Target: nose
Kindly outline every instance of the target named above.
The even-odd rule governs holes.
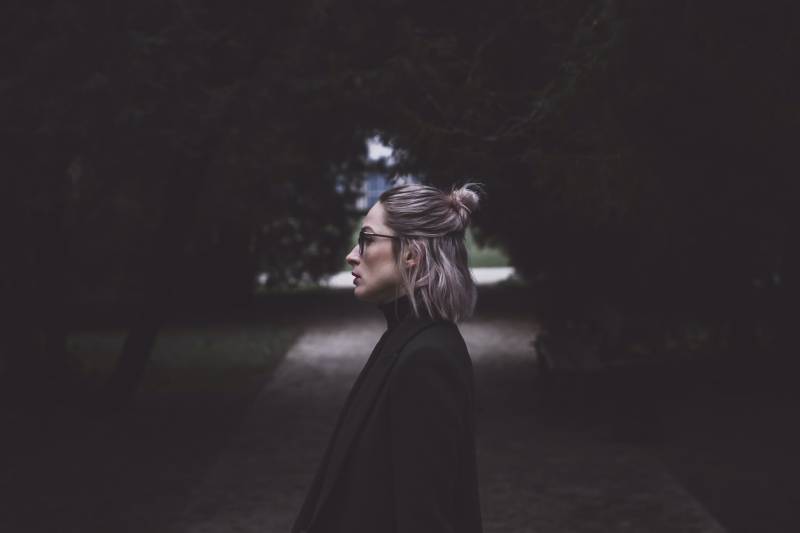
[[[352,266],[356,266],[359,262],[360,257],[358,251],[358,245],[355,245],[346,258],[346,262]]]

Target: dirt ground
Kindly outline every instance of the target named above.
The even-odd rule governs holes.
[[[295,518],[348,391],[386,325],[377,309],[361,306],[342,307],[338,298],[320,302],[315,294],[279,302],[278,311],[302,321],[304,330],[270,374],[250,376],[238,389],[222,393],[171,391],[141,396],[129,412],[117,418],[82,416],[65,404],[36,417],[14,409],[2,411],[3,440],[0,512],[0,532],[92,533],[287,532]],[[660,455],[583,421],[571,423],[548,404],[544,410],[532,344],[536,322],[522,311],[522,299],[503,301],[486,298],[478,316],[460,325],[475,366],[478,462],[484,530],[488,533],[673,532],[720,532],[724,529],[667,471]]]

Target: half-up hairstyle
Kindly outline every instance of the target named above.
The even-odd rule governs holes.
[[[394,254],[405,291],[408,296],[415,316],[420,317],[420,305],[432,317],[458,322],[472,316],[477,299],[477,289],[468,267],[468,256],[465,243],[465,233],[474,212],[478,209],[480,198],[476,190],[484,193],[479,184],[469,182],[460,187],[454,185],[449,193],[431,186],[415,184],[401,185],[385,191],[378,197],[385,211],[385,224],[401,238],[392,241]],[[404,259],[409,251],[418,261],[411,269],[407,267]]]

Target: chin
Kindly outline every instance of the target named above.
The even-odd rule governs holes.
[[[369,293],[365,293],[363,287],[357,286],[355,286],[353,292],[355,297],[360,300],[365,301],[369,301]]]
[[[378,302],[378,300],[373,293],[364,289],[365,288],[357,285],[354,289],[354,296],[358,299],[364,302],[369,303],[374,303]]]

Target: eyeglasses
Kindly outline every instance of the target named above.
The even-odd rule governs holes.
[[[379,234],[366,232],[362,230],[359,233],[358,239],[359,255],[363,257],[365,243],[371,242],[372,238],[377,237],[382,237],[394,239],[399,239],[400,237],[396,236]]]

